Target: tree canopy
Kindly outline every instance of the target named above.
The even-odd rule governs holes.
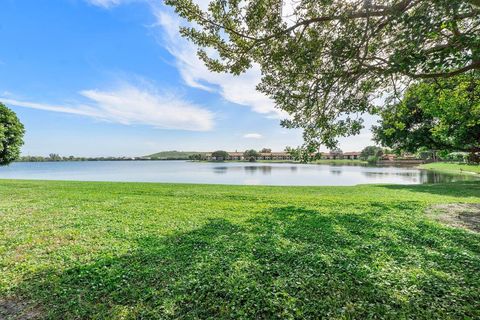
[[[250,161],[256,161],[257,157],[259,157],[260,153],[255,150],[251,149],[252,150],[246,150],[244,153],[244,158]]]
[[[228,159],[229,157],[229,153],[225,151],[221,150],[220,150],[213,152],[212,155],[210,155],[218,161],[223,161]]]
[[[430,80],[411,86],[407,90],[405,96],[399,103],[393,103],[381,112],[381,119],[378,126],[374,126],[374,136],[375,140],[385,146],[409,152],[415,152],[422,148],[431,150],[454,151],[461,151],[473,153],[480,152],[480,72],[475,72],[452,78],[434,81]]]
[[[4,104],[0,103],[0,166],[8,164],[18,159],[20,155],[20,149],[23,144],[23,137],[25,132],[24,127],[14,112],[6,107]]]
[[[369,157],[374,157],[378,158],[382,156],[383,154],[383,150],[381,147],[375,146],[367,146],[362,150],[360,155],[360,159],[365,161],[369,159]]]
[[[401,90],[413,80],[448,78],[473,70],[480,70],[480,0],[309,0],[285,1],[293,4],[292,9],[287,11],[283,0],[211,0],[207,11],[202,10],[193,0],[165,0],[181,16],[193,23],[189,26],[182,27],[181,34],[200,47],[198,54],[211,71],[240,74],[255,65],[261,66],[262,78],[257,89],[273,99],[277,107],[289,114],[290,118],[283,121],[282,126],[289,128],[300,128],[304,129],[305,149],[316,149],[321,144],[334,149],[338,137],[358,134],[363,126],[362,114],[376,112],[375,99],[379,97],[397,97],[401,95]]]

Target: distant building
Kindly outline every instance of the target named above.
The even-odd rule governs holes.
[[[294,160],[292,156],[287,152],[272,152],[268,153],[260,153],[260,157],[257,158],[257,160]]]
[[[360,159],[359,158],[361,153],[359,152],[347,152],[343,153],[343,159],[354,160]]]
[[[360,158],[361,152],[351,151],[353,152],[330,151],[332,152],[326,152],[320,153],[320,158],[326,160],[359,160]],[[291,161],[295,160],[292,155],[287,152],[269,152],[267,153],[260,153],[256,160],[268,160],[287,161]],[[394,154],[384,154],[381,158],[382,161],[417,161],[415,155],[409,154],[405,154],[400,157]],[[222,160],[235,161],[246,161],[245,157],[243,152],[234,151],[236,152],[228,152],[229,156],[228,158]],[[212,153],[207,153],[201,158],[210,161],[215,160],[220,160],[212,158]]]
[[[287,152],[272,152],[268,153],[259,153],[259,156],[255,159],[258,160],[294,160],[292,156]],[[229,158],[224,160],[237,161],[246,160],[244,157],[244,153],[242,152],[228,152],[229,154]],[[208,161],[215,160],[212,156],[212,153],[207,153],[206,152],[205,157]]]
[[[393,161],[398,157],[394,154],[384,154],[381,159],[387,161]]]
[[[356,160],[360,158],[360,152],[330,152],[328,153],[321,153],[321,158],[328,160],[337,160],[341,159]],[[267,153],[260,153],[256,160],[266,160],[289,161],[293,161],[294,159],[290,153],[286,152],[269,152]],[[239,161],[246,160],[244,157],[244,153],[235,151],[236,152],[228,152],[229,156],[226,160],[233,161]],[[205,159],[210,161],[217,160],[212,157],[212,153],[205,153]]]
[[[244,156],[243,158],[243,153],[241,152],[229,152],[229,159],[227,160],[243,160]]]
[[[360,155],[360,152],[348,152],[330,151],[332,152],[325,153],[321,153],[321,159],[328,160],[343,160],[341,159],[355,160],[359,159]]]

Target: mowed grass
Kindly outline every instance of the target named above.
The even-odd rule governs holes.
[[[0,180],[0,304],[27,305],[15,309],[44,318],[57,319],[237,319],[476,319],[480,318],[480,234],[442,225],[426,217],[424,210],[433,203],[480,203],[480,182],[414,186],[385,185],[346,187],[270,187],[70,182],[14,181]],[[4,308],[4,317],[16,315]]]
[[[437,163],[432,163],[420,165],[420,168],[426,169],[446,172],[453,173],[475,173],[480,174],[480,165],[472,165],[455,163],[439,162],[435,162]]]

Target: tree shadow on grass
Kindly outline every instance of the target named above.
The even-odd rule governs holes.
[[[214,319],[359,318],[474,318],[480,316],[478,298],[480,285],[478,277],[480,266],[479,252],[471,250],[479,247],[480,237],[468,237],[465,233],[441,230],[450,241],[446,245],[437,240],[435,226],[412,221],[403,225],[392,225],[381,219],[378,209],[373,206],[370,211],[358,213],[353,209],[338,214],[322,213],[316,210],[293,206],[273,207],[240,226],[225,219],[213,219],[198,229],[165,237],[150,236],[137,239],[137,249],[126,255],[99,259],[94,263],[69,269],[64,272],[49,270],[32,275],[17,288],[16,295],[40,306],[46,318],[59,319],[134,319]]]
[[[427,193],[435,195],[448,196],[454,197],[469,198],[480,198],[480,178],[479,180],[469,181],[454,182],[448,183],[434,184],[414,185],[381,185],[381,187],[391,190],[405,190],[415,192]]]

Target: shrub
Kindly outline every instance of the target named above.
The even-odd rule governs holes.
[[[467,159],[467,163],[469,164],[473,164],[477,165],[480,164],[480,153],[476,153],[472,152],[473,153],[468,154]]]
[[[462,152],[454,152],[450,153],[445,156],[445,160],[449,161],[462,162],[467,162],[468,158],[468,153]]]
[[[383,149],[379,147],[375,146],[367,146],[362,150],[360,155],[360,159],[364,161],[369,159],[371,156],[378,158],[382,156],[383,154]]]
[[[375,164],[379,161],[379,157],[378,156],[374,156],[372,155],[367,158],[367,162],[370,164]]]

